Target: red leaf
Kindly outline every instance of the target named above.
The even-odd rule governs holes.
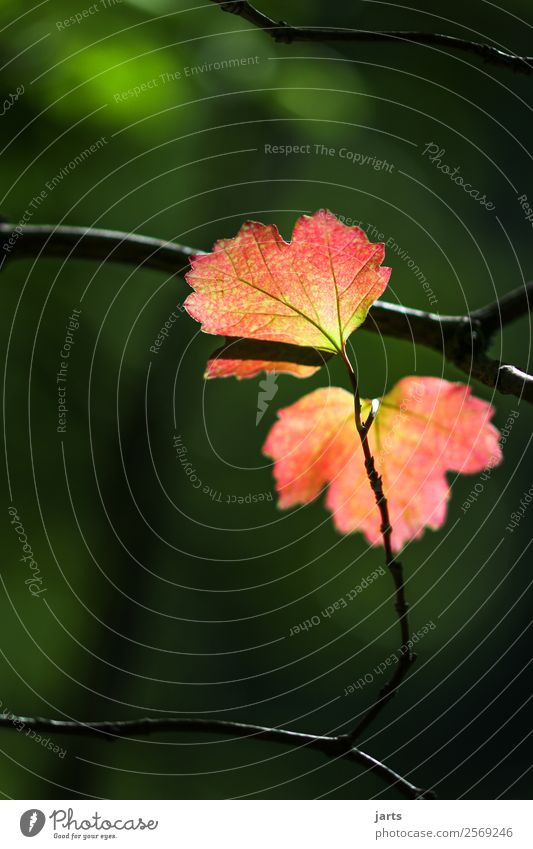
[[[502,459],[498,430],[489,422],[494,412],[490,404],[471,395],[469,387],[435,378],[408,377],[402,380],[383,398],[367,437],[389,506],[393,550],[399,551],[406,541],[420,537],[425,527],[440,528],[445,521],[450,490],[445,475],[447,471],[474,473],[498,464]],[[279,421],[272,427],[262,451],[273,459],[280,507],[285,508],[314,500],[325,485],[329,485],[326,502],[338,530],[344,533],[362,530],[371,544],[381,544],[379,512],[365,472],[362,450],[354,422],[353,396],[343,389],[332,387],[310,393],[293,405],[279,412]],[[370,412],[370,401],[363,401],[363,420]]]
[[[212,253],[194,257],[186,279],[195,291],[186,299],[185,306],[190,315],[201,323],[203,332],[318,349],[333,354],[340,352],[347,338],[364,320],[372,304],[385,290],[391,269],[380,267],[384,257],[384,245],[370,243],[362,229],[343,225],[330,211],[320,210],[311,216],[302,216],[296,223],[291,244],[285,242],[274,225],[246,222],[234,239],[217,241]],[[232,363],[227,359],[223,373],[251,377],[249,364],[242,360]],[[279,371],[279,357],[263,360],[262,369]],[[287,360],[285,370],[302,375],[301,368],[291,369]],[[260,370],[256,364],[253,374]]]

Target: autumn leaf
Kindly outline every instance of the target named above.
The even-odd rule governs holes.
[[[399,551],[407,541],[421,537],[425,527],[439,529],[445,521],[450,490],[445,472],[475,473],[498,464],[502,458],[498,430],[489,422],[495,410],[486,402],[471,395],[469,387],[435,378],[408,377],[399,381],[391,392],[381,399],[378,411],[367,437],[389,506],[393,551]],[[354,424],[354,397],[344,389],[332,387],[314,391],[281,412],[262,449],[273,461],[280,508],[309,503],[328,485],[326,504],[340,533],[362,531],[371,544],[381,544],[380,517],[366,473],[361,445]],[[365,420],[372,402],[362,401],[362,415]]]
[[[343,224],[328,210],[320,210],[311,216],[301,216],[295,226],[291,243],[284,242],[275,226],[251,221],[245,223],[235,238],[217,241],[212,253],[196,256],[185,278],[195,291],[184,301],[187,312],[202,324],[202,330],[207,333],[264,342],[263,356],[250,357],[257,363],[254,370],[245,358],[224,357],[224,366],[216,365],[217,357],[211,358],[207,376],[252,376],[260,370],[290,371],[300,376],[306,376],[320,367],[282,359],[272,343],[313,349],[333,355],[342,351],[345,341],[364,320],[372,304],[385,290],[391,270],[381,266],[384,256],[384,245],[370,242],[362,229]],[[280,370],[279,361],[284,362],[285,368]]]

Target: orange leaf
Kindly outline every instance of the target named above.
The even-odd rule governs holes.
[[[406,542],[421,536],[425,527],[440,528],[445,521],[450,491],[445,472],[475,473],[498,464],[502,458],[498,430],[489,422],[494,412],[490,404],[471,395],[469,387],[435,378],[408,377],[399,381],[391,392],[382,398],[375,418],[367,437],[389,506],[393,551],[399,551]],[[314,391],[280,413],[268,436],[262,451],[273,460],[280,507],[286,508],[315,499],[325,485],[329,485],[326,502],[338,530],[343,533],[362,531],[371,544],[381,544],[380,516],[365,470],[361,445],[354,423],[353,396],[344,389],[332,387]],[[362,401],[363,420],[369,414],[371,402]]]
[[[370,242],[362,229],[343,224],[328,210],[320,210],[311,216],[302,216],[295,225],[292,242],[286,244],[275,226],[246,221],[235,238],[216,242],[212,253],[194,257],[186,279],[194,290],[184,303],[188,313],[202,324],[202,330],[208,333],[311,348],[334,354],[341,351],[347,338],[364,320],[372,304],[385,290],[391,270],[380,266],[384,257],[384,245]],[[246,377],[257,373],[243,360],[227,359],[223,377],[230,373]],[[262,358],[262,369],[279,371],[279,356]],[[285,361],[285,370],[290,371],[290,361]],[[294,372],[302,376],[302,368],[295,368]]]

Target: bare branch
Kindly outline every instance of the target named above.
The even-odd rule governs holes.
[[[222,10],[239,16],[252,25],[262,30],[277,42],[291,43],[296,41],[315,42],[401,43],[443,48],[478,56],[486,62],[494,65],[508,67],[513,70],[529,74],[533,68],[533,57],[521,56],[502,50],[491,45],[444,34],[413,31],[373,31],[343,28],[295,27],[283,21],[277,22],[261,12],[245,0],[236,0],[232,3],[225,0],[213,0]]]
[[[506,324],[529,312],[533,303],[533,283],[528,283],[489,305],[464,316],[445,316],[380,301],[373,305],[362,328],[367,330],[422,345],[436,351],[470,377],[504,394],[511,394],[533,403],[533,376],[514,366],[488,357],[486,351],[495,332]],[[190,247],[149,237],[124,232],[77,227],[29,226],[18,228],[16,224],[0,223],[0,256],[4,256],[1,267],[12,259],[47,256],[88,259],[126,263],[182,276],[189,266],[190,257],[204,252]],[[316,360],[316,353],[302,347],[301,352],[305,363]],[[270,358],[262,347],[260,359]]]
[[[147,735],[158,732],[205,733],[240,738],[253,739],[282,744],[298,748],[306,747],[333,758],[340,758],[355,762],[378,775],[388,784],[407,798],[434,798],[434,792],[417,787],[384,764],[352,745],[348,735],[334,737],[313,735],[282,729],[229,721],[206,719],[172,717],[160,718],[143,718],[132,720],[85,722],[54,720],[38,717],[17,716],[0,714],[0,727],[16,729],[23,727],[37,732],[96,737],[113,741],[119,738]]]

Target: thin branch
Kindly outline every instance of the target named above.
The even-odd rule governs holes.
[[[245,0],[236,0],[232,3],[225,0],[213,0],[222,10],[239,16],[249,23],[263,31],[277,42],[291,43],[296,41],[313,42],[401,43],[443,48],[478,56],[486,62],[494,65],[508,67],[515,71],[530,73],[533,68],[533,57],[516,55],[487,44],[445,34],[414,31],[374,31],[344,28],[295,27],[283,21],[278,22],[261,12]]]
[[[390,786],[407,798],[434,798],[434,792],[417,787],[384,764],[352,745],[350,738],[346,735],[336,737],[312,735],[282,729],[222,720],[170,717],[162,718],[143,718],[132,720],[85,722],[54,720],[38,717],[0,715],[0,727],[16,729],[26,728],[36,733],[40,732],[95,737],[112,741],[118,738],[147,735],[158,732],[204,733],[259,740],[287,745],[298,748],[306,747],[333,758],[340,758],[355,762],[378,775]]]
[[[375,702],[349,735],[350,741],[355,742],[366,728],[373,722],[396,693],[401,683],[416,659],[409,646],[410,631],[408,615],[408,605],[406,601],[402,565],[393,554],[391,540],[392,530],[388,508],[388,504],[383,488],[382,477],[378,474],[368,440],[368,434],[375,416],[373,406],[369,416],[363,424],[361,416],[361,404],[357,374],[344,348],[342,355],[352,387],[354,399],[354,413],[356,429],[362,445],[366,473],[380,513],[381,521],[380,529],[382,536],[386,565],[393,579],[395,588],[395,608],[397,613],[401,635],[400,658],[393,676],[381,689]]]
[[[533,304],[533,283],[529,282],[486,307],[463,316],[440,315],[376,300],[362,326],[366,330],[419,344],[436,351],[468,376],[473,377],[485,385],[504,394],[511,394],[533,403],[533,376],[514,366],[488,357],[486,353],[494,333],[510,322],[529,312]],[[87,259],[125,263],[178,275],[182,275],[189,266],[190,257],[204,252],[176,243],[124,232],[77,227],[29,226],[18,228],[16,224],[0,222],[0,268],[13,259],[48,256]],[[302,356],[310,356],[309,351],[301,348]],[[266,359],[264,350],[260,358]]]

